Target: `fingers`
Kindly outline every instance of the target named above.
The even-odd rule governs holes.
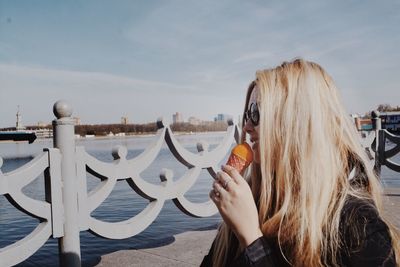
[[[244,181],[244,179],[240,174],[234,167],[227,165],[222,165],[222,171],[229,175],[232,180],[237,184],[238,184]]]
[[[224,180],[223,184],[222,182],[222,187],[226,190],[228,191],[229,189],[228,184],[229,186],[229,183],[233,180],[231,179],[227,180]]]
[[[216,196],[220,198],[221,199],[222,199],[226,196],[227,192],[222,186],[219,182],[214,182],[213,185],[213,191],[215,192]]]
[[[221,201],[228,200],[229,198],[229,192],[235,192],[237,186],[244,181],[243,177],[240,175],[236,169],[228,165],[222,165],[222,171],[217,172],[217,178],[213,184],[213,188],[209,194],[210,197],[217,206],[221,205]]]
[[[221,200],[227,197],[227,191],[223,188],[219,182],[215,181],[214,181],[213,185],[213,189],[210,191],[209,195],[212,200],[217,204],[218,204],[222,201]]]
[[[209,196],[214,203],[218,205],[220,201],[219,195],[218,197],[216,193],[214,190],[211,190],[209,194]]]
[[[222,187],[223,188],[227,191],[229,191],[229,185],[230,183],[234,184],[234,182],[230,176],[226,173],[222,171],[221,171],[217,173],[217,180],[214,182],[218,182]]]

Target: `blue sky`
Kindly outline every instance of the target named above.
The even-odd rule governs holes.
[[[273,67],[285,61],[300,57],[319,63],[332,75],[341,91],[343,100],[349,112],[363,113],[374,108],[381,103],[400,105],[400,1],[233,1],[21,1],[0,1],[0,128],[15,125],[15,115],[18,104],[23,114],[23,123],[30,125],[40,121],[49,122],[53,119],[52,106],[58,99],[65,99],[73,106],[75,116],[80,117],[83,123],[120,123],[120,116],[128,116],[131,122],[138,123],[154,121],[161,116],[170,121],[173,112],[180,111],[184,117],[195,116],[204,120],[211,120],[219,113],[232,114],[236,119],[242,110],[246,88],[258,69]]]

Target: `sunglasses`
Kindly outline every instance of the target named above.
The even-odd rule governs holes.
[[[244,118],[245,124],[249,119],[253,125],[254,126],[258,126],[260,117],[259,112],[259,111],[258,107],[256,103],[252,103],[250,106],[250,107],[244,114]]]

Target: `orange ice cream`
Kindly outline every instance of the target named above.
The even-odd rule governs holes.
[[[233,167],[240,173],[242,173],[250,164],[253,160],[253,152],[249,144],[245,143],[241,144],[239,144],[234,147],[231,152],[231,154],[227,162],[227,165],[229,165]]]

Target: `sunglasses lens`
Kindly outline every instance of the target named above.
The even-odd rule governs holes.
[[[244,119],[245,123],[250,119],[251,123],[255,126],[257,126],[259,123],[259,111],[256,103],[252,103],[250,106],[249,110],[246,111],[244,115]]]
[[[257,104],[253,103],[250,108],[250,112],[251,120],[255,127],[256,126],[257,126],[259,122],[259,112]]]

